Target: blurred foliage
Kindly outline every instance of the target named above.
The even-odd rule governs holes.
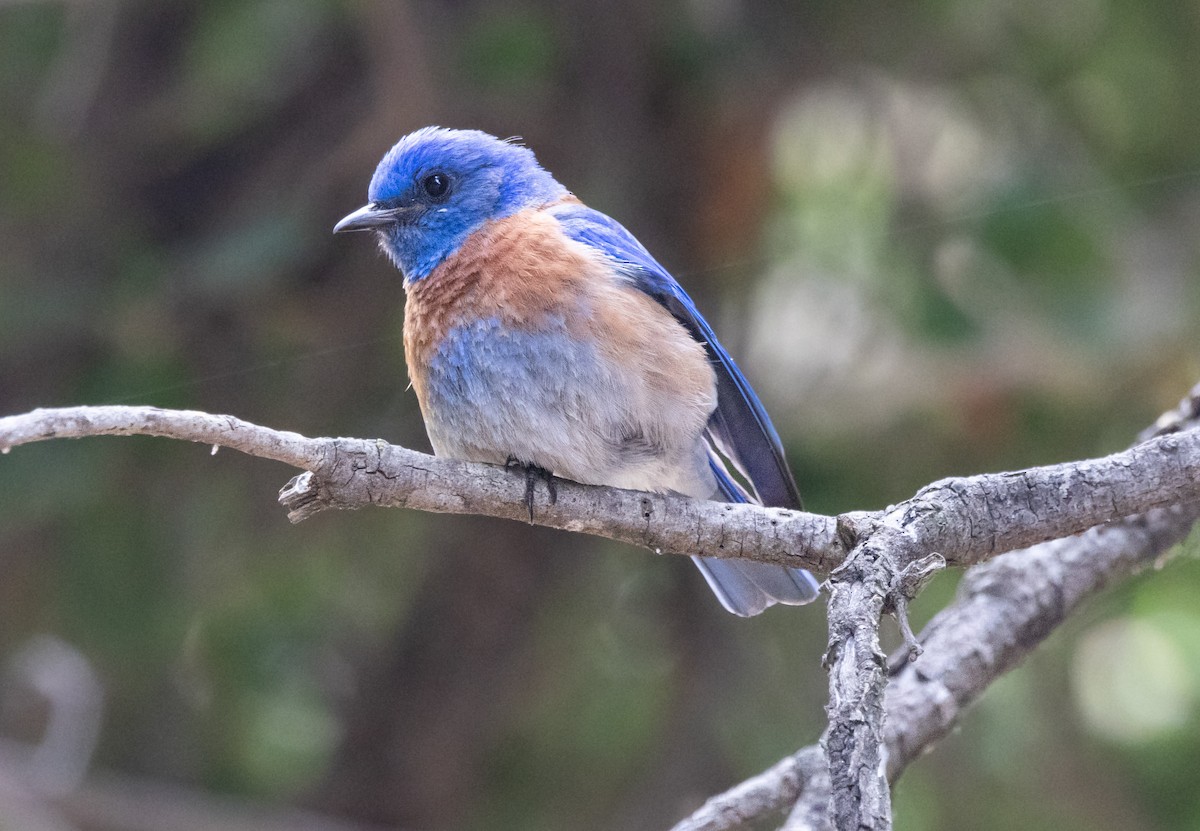
[[[452,3],[107,0],[0,4],[0,412],[76,403],[140,403],[218,411],[306,434],[373,436],[428,447],[402,368],[400,280],[366,240],[330,237],[332,222],[360,204],[375,161],[399,135],[430,122],[524,136],[550,170],[588,202],[622,220],[681,278],[742,362],[778,423],[810,509],[880,508],[938,477],[1071,460],[1119,449],[1200,376],[1197,222],[1200,216],[1200,110],[1188,103],[1200,84],[1199,7],[1169,0],[811,5],[733,1]],[[688,564],[517,524],[383,511],[327,516],[290,528],[273,498],[289,472],[269,463],[154,439],[110,439],[23,447],[0,460],[0,647],[9,656],[41,632],[59,636],[92,662],[107,691],[97,766],[222,794],[303,804],[358,820],[421,828],[662,828],[720,790],[818,737],[825,694],[820,609],[777,609],[748,622],[724,615]],[[957,732],[906,774],[896,791],[897,828],[1200,828],[1192,771],[1200,754],[1200,573],[1194,540],[1181,557],[1092,603],[1024,667],[1001,681]],[[0,693],[0,729],[29,740],[46,717],[10,674]],[[952,599],[956,575],[941,576],[916,605],[922,620]]]

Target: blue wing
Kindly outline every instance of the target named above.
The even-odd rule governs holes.
[[[570,238],[602,251],[641,290],[661,304],[690,331],[693,337],[704,344],[716,370],[718,405],[708,425],[709,434],[720,450],[750,481],[760,504],[799,510],[801,502],[795,481],[786,461],[779,436],[753,390],[683,288],[624,227],[604,214],[581,205],[569,204],[553,210]]]
[[[729,502],[757,502],[770,506],[799,509],[802,503],[776,431],[753,390],[685,291],[653,257],[624,227],[605,215],[581,205],[570,204],[552,209],[570,238],[602,251],[633,284],[665,307],[706,348],[716,372],[718,403],[706,429],[714,447],[709,449],[710,465],[721,493]],[[697,557],[693,559],[725,609],[743,617],[757,614],[776,601],[795,605],[816,599],[819,589],[816,580],[806,570],[731,559]],[[727,463],[738,469],[746,480],[743,485],[730,474]]]

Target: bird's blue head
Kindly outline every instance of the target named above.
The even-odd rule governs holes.
[[[401,270],[407,283],[420,280],[460,247],[468,235],[488,221],[509,216],[525,208],[545,204],[565,196],[569,192],[539,166],[532,150],[479,131],[427,127],[405,136],[382,158],[369,185],[369,204],[339,221],[333,231],[372,230],[378,233],[381,246]]]

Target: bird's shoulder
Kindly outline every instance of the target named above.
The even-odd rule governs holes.
[[[546,212],[558,222],[568,237],[591,248],[615,261],[665,271],[644,246],[621,224],[607,215],[575,200],[564,200],[547,207]]]

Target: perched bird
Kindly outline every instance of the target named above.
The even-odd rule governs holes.
[[[583,204],[539,165],[531,149],[481,132],[428,127],[405,136],[382,158],[369,185],[367,205],[339,221],[333,231],[374,230],[382,248],[403,274],[406,293],[404,341],[408,370],[435,454],[458,459],[501,464],[515,462],[576,482],[798,509],[799,495],[778,436],[756,395],[684,290],[622,225]],[[736,559],[694,558],[724,608],[739,616],[755,615],[774,603],[801,604],[815,599],[819,589],[807,571]]]

